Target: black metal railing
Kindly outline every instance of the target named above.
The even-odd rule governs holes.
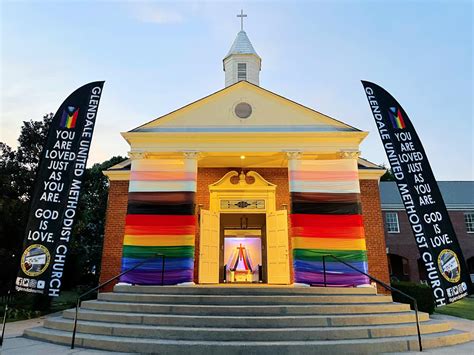
[[[362,274],[391,292],[396,292],[411,300],[413,303],[415,314],[418,339],[420,353],[423,351],[419,321],[418,311],[418,307],[417,302],[415,298],[405,293],[400,290],[395,288],[372,276],[359,269],[348,263],[342,260],[338,257],[331,254],[326,255],[322,255],[323,267],[323,281],[324,287],[327,287],[326,268],[326,258],[332,258],[339,262],[356,271]]]
[[[4,345],[3,344],[5,330],[6,326],[6,322],[8,310],[8,307],[11,300],[11,290],[8,290],[7,294],[3,296],[1,296],[2,301],[4,301],[4,312],[2,324],[2,331],[0,337],[0,346]]]
[[[144,264],[158,257],[160,257],[162,261],[161,276],[161,284],[163,287],[164,283],[165,257],[165,255],[161,254],[156,254],[150,257],[143,261],[135,265],[131,268],[124,271],[118,275],[93,288],[82,294],[78,296],[76,304],[73,330],[71,342],[71,349],[74,349],[76,333],[77,329],[78,313],[78,309],[80,308],[82,300],[85,297],[96,291],[99,291],[101,288],[106,286],[115,280]]]

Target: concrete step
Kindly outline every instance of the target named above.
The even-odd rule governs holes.
[[[283,286],[259,285],[254,286],[232,285],[229,284],[224,286],[220,285],[212,286],[197,285],[193,286],[144,286],[114,285],[114,292],[156,294],[173,294],[214,295],[308,295],[331,295],[335,294],[342,295],[376,295],[376,289],[371,287],[348,288],[346,287],[303,287]]]
[[[224,354],[228,355],[249,353],[260,354],[308,354],[349,353],[358,354],[409,351],[418,349],[418,341],[417,336],[388,337],[375,339],[325,340],[283,341],[194,341],[151,339],[143,338],[99,335],[95,334],[77,333],[76,346],[81,347],[124,352],[169,354],[186,353],[211,355],[216,354]],[[424,335],[422,338],[425,349],[434,347],[452,345],[465,342],[470,340],[470,333],[454,330],[444,332]],[[25,336],[67,345],[71,343],[71,333],[67,331],[57,330],[40,327],[26,330]]]
[[[390,325],[338,327],[337,330],[331,327],[265,328],[224,328],[194,327],[174,327],[143,325],[133,325],[129,324],[79,321],[77,331],[83,333],[118,336],[130,336],[140,338],[153,338],[167,340],[190,340],[213,341],[291,341],[357,339],[417,335],[416,324],[394,324]],[[57,330],[72,331],[73,327],[73,320],[60,317],[45,319],[44,327]],[[422,334],[445,332],[451,329],[448,323],[430,320],[422,323],[420,327]]]
[[[271,316],[242,316],[238,317],[218,316],[212,316],[161,314],[130,313],[120,312],[112,312],[80,309],[78,315],[79,320],[119,323],[140,324],[170,326],[211,327],[245,328],[256,327],[272,328],[299,327],[346,326],[390,324],[415,322],[415,314],[413,311],[389,313],[383,313],[363,315],[352,314],[334,315],[329,316],[323,315]],[[63,312],[63,317],[73,320],[75,313],[75,309],[71,309]],[[423,312],[419,312],[419,316],[420,322],[429,320],[429,315]]]
[[[131,293],[115,292],[113,293],[100,293],[98,299],[104,301],[144,303],[175,304],[224,305],[270,305],[283,304],[287,305],[296,304],[342,304],[365,303],[385,303],[392,302],[392,296],[362,295],[313,295],[313,294],[299,295],[207,295],[155,294]]]
[[[93,300],[82,302],[82,308],[87,309],[124,312],[174,314],[239,316],[290,315],[354,314],[368,314],[377,313],[400,312],[407,311],[411,308],[408,304],[392,303],[360,304],[314,305],[230,305],[172,304],[136,303]]]

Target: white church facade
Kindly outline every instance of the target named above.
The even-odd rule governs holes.
[[[163,283],[169,285],[190,282],[205,284],[243,283],[274,284],[305,283],[315,285],[325,282],[336,286],[352,286],[369,283],[366,278],[334,260],[326,260],[324,267],[327,275],[323,276],[323,255],[333,255],[388,282],[388,271],[378,185],[383,169],[360,157],[360,145],[368,133],[261,87],[259,77],[263,62],[242,28],[223,60],[225,87],[205,97],[121,134],[130,146],[129,159],[104,172],[110,180],[110,187],[101,274],[102,281],[154,255],[164,255],[164,262],[158,257],[124,276],[122,281],[134,284],[150,285]]]

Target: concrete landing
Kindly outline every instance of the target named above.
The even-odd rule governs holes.
[[[84,355],[91,354],[97,355],[100,354],[109,355],[128,354],[126,353],[110,352],[80,348],[76,348],[72,350],[69,347],[60,345],[43,342],[22,337],[13,337],[5,340],[2,348],[0,348],[0,354],[5,355],[21,355],[25,354],[44,355],[53,355],[76,354]]]
[[[81,354],[81,355],[92,354],[110,354],[125,354],[127,353],[107,352],[103,351],[79,348],[72,350],[69,347],[65,346],[48,343],[26,338],[22,336],[25,329],[27,329],[42,326],[46,318],[59,316],[60,312],[33,319],[7,323],[3,345],[0,349],[0,355],[24,355],[22,354],[46,355]]]

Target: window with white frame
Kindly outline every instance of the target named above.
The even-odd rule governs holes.
[[[238,63],[237,71],[238,81],[245,80],[247,80],[247,70],[246,63]]]
[[[389,233],[400,233],[398,217],[398,213],[396,212],[386,212],[385,215],[385,222],[388,234]]]
[[[464,218],[467,232],[470,233],[474,233],[474,212],[465,212],[464,214]]]

